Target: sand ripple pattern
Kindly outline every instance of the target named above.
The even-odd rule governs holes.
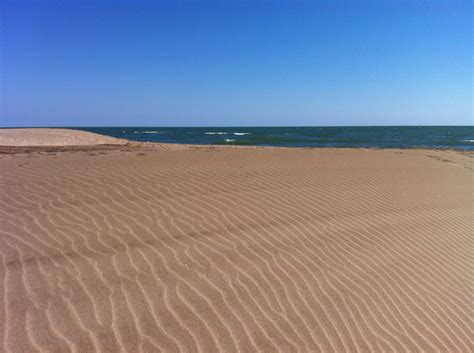
[[[386,352],[473,352],[473,201],[472,170],[461,165],[430,156],[437,152],[413,152],[350,150],[262,149],[216,149],[161,151],[107,151],[100,155],[82,152],[5,156],[0,156],[0,351],[9,352],[318,352],[351,353]]]

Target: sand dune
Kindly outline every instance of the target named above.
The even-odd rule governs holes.
[[[129,142],[126,140],[113,138],[113,137],[101,135],[85,131],[77,130],[54,128],[24,128],[20,129],[0,129],[0,146],[65,146],[118,145],[123,145]]]
[[[406,150],[187,148],[168,151],[139,147],[125,150],[0,155],[0,285],[0,350],[9,352],[147,352],[472,352],[473,209],[472,156],[453,152]]]

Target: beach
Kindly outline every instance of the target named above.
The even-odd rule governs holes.
[[[55,131],[0,132],[0,351],[11,352],[344,352],[473,352],[473,152],[419,149],[282,148],[227,146],[204,146],[138,143],[72,130],[63,130],[63,136],[51,138]]]

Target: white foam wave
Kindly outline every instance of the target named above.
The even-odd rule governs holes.
[[[244,132],[235,132],[232,134],[239,136],[248,135],[252,133]]]
[[[466,142],[474,143],[474,139],[465,139],[467,140],[462,140]]]
[[[225,142],[233,142],[236,140],[234,139],[225,139]]]
[[[228,133],[226,132],[206,132],[203,134],[210,135],[225,135]]]
[[[159,131],[151,130],[149,131],[135,131],[132,133],[137,134],[155,134],[159,133]]]

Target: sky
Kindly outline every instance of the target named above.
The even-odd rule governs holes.
[[[295,126],[410,125],[473,125],[473,5],[471,1],[444,0],[312,1],[72,1],[3,1],[0,6],[0,127],[49,126]]]

